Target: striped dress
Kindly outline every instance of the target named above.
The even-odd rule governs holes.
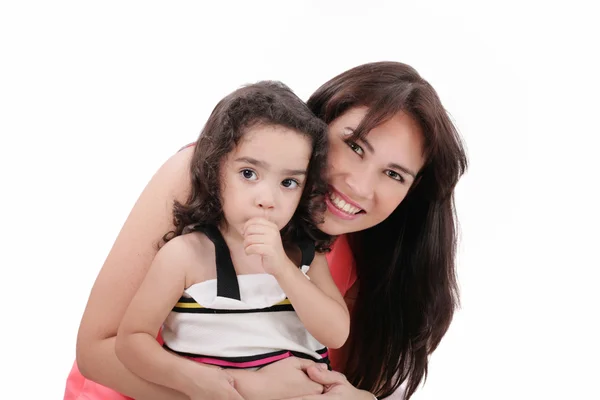
[[[165,348],[177,354],[199,362],[230,368],[255,369],[291,356],[304,358],[329,365],[328,351],[306,329],[283,291],[273,276],[265,273],[242,275],[237,276],[224,238],[216,227],[204,226],[193,228],[203,233],[213,242],[215,249],[216,278],[192,285],[186,290],[163,324],[162,333]],[[301,270],[307,271],[315,255],[314,243],[304,242],[299,246],[302,253]]]
[[[74,362],[67,378],[63,400],[132,400],[132,399],[110,388],[85,378],[81,373],[76,362]],[[353,286],[357,279],[354,259],[346,236],[342,235],[333,243],[331,252],[327,253],[326,256],[333,279],[341,293],[345,294],[349,288]],[[330,351],[329,356],[334,369],[342,366],[339,355],[337,351]],[[157,340],[162,343],[162,338],[159,334]],[[238,327],[238,331],[242,331],[246,327]],[[32,382],[37,383],[35,377],[32,377]]]

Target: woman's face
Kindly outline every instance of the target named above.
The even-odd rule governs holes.
[[[326,199],[327,207],[324,221],[320,228],[328,234],[337,235],[364,230],[384,221],[395,209],[405,197],[417,174],[424,164],[423,151],[423,135],[420,127],[412,117],[405,113],[400,112],[386,122],[371,130],[364,140],[351,141],[348,139],[369,111],[367,107],[357,107],[349,110],[333,121],[329,126],[329,193]]]

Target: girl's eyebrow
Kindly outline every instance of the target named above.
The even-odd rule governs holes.
[[[233,161],[248,163],[255,166],[263,168],[268,170],[270,166],[269,165],[269,164],[264,161],[259,160],[249,157],[240,157],[236,159]]]
[[[270,165],[267,162],[250,157],[239,157],[233,161],[239,162],[243,162],[268,170],[270,169]],[[284,175],[291,175],[293,176],[306,175],[307,173],[306,169],[285,169],[282,171]]]

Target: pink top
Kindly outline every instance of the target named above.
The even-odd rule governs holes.
[[[354,261],[346,236],[341,236],[335,241],[331,251],[327,254],[327,258],[333,279],[343,296],[356,281],[356,271]],[[64,400],[132,400],[132,399],[106,387],[89,380],[82,376],[78,369],[77,365],[75,362],[67,379]]]

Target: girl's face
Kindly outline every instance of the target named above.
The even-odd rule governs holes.
[[[423,149],[423,134],[420,127],[412,117],[405,113],[400,112],[386,122],[372,129],[363,140],[351,141],[349,137],[367,114],[369,108],[357,107],[349,110],[329,124],[329,177],[330,191],[326,200],[327,206],[324,223],[319,226],[326,234],[337,235],[359,231],[369,228],[385,220],[396,208],[405,197],[417,174],[424,164]]]
[[[309,137],[288,128],[276,125],[257,125],[247,130],[235,149],[226,156],[221,166],[221,195],[223,211],[228,227],[241,235],[244,224],[250,219],[256,217],[264,217],[275,223],[281,229],[287,224],[297,209],[303,190],[312,149],[311,141]]]

